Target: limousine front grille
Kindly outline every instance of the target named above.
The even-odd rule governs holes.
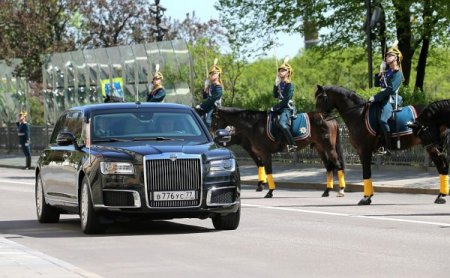
[[[201,162],[200,158],[179,158],[175,159],[167,158],[161,159],[150,159],[146,160],[146,184],[148,207],[168,208],[193,207],[199,206],[201,202],[201,189],[202,179]],[[180,200],[176,198],[176,194],[190,194],[190,196],[196,196],[191,200]],[[155,200],[155,193],[161,193],[165,196],[170,196],[169,198],[162,200]],[[172,198],[176,200],[169,200]]]

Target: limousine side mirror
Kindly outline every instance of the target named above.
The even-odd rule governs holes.
[[[67,146],[76,143],[76,137],[70,132],[63,132],[59,133],[56,139],[56,141],[57,145],[62,146]]]
[[[216,143],[222,144],[227,143],[231,141],[231,136],[229,131],[225,129],[217,129],[215,133],[215,139]]]

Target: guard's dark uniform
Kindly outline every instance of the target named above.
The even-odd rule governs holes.
[[[146,99],[147,102],[161,102],[165,99],[166,93],[164,87],[160,84],[156,84],[158,85],[153,85],[153,88],[150,89]],[[156,80],[161,80],[161,83],[164,78],[162,73],[160,72],[159,71],[159,65],[157,65],[157,68],[152,80],[152,82]]]
[[[26,167],[28,170],[31,166],[31,156],[30,135],[30,128],[28,123],[24,122],[23,123],[17,122],[17,130],[19,138],[19,143],[26,158]]]
[[[205,81],[205,87],[202,91],[202,98],[204,99],[201,104],[196,106],[196,110],[210,131],[212,120],[212,114],[215,107],[221,106],[221,100],[223,93],[222,81],[221,80],[222,71],[221,67],[217,65],[217,59],[215,59],[214,64],[210,67],[209,72],[209,80]]]
[[[401,70],[400,64],[402,60],[402,55],[396,46],[389,49],[386,53],[386,57],[391,56],[395,56],[395,60],[391,62],[392,64],[396,60],[400,69],[393,69],[389,68],[383,75],[380,80],[381,91],[373,96],[373,102],[378,103],[380,106],[381,111],[379,120],[381,129],[383,133],[386,152],[389,152],[391,148],[391,135],[390,128],[388,122],[389,118],[391,118],[395,104],[400,105],[402,101],[400,96],[398,95],[398,91],[402,83],[403,76]]]
[[[202,117],[203,121],[207,125],[208,129],[210,129],[212,121],[212,115],[213,111],[216,106],[220,106],[221,98],[223,94],[223,90],[221,84],[210,84],[209,87],[202,91],[202,96],[204,100],[200,106],[200,107],[204,112],[205,113]]]
[[[164,99],[166,95],[165,89],[161,86],[157,88],[154,88],[147,96],[147,102],[162,102]]]
[[[287,149],[289,151],[296,149],[296,144],[294,139],[289,129],[290,129],[289,125],[290,119],[293,114],[294,105],[292,100],[294,95],[294,85],[290,82],[290,78],[292,74],[292,67],[285,62],[278,69],[278,73],[282,70],[287,71],[287,80],[282,80],[279,84],[275,84],[273,90],[273,96],[279,100],[277,104],[272,107],[271,111],[276,114],[275,121],[276,126],[281,130],[288,144]]]

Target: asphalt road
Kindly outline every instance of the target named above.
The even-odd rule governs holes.
[[[433,195],[377,193],[375,204],[368,206],[355,205],[361,197],[361,193],[347,193],[345,198],[330,197],[321,199],[321,191],[279,190],[274,199],[263,199],[264,193],[256,192],[246,186],[242,191],[243,208],[240,227],[235,231],[215,231],[210,220],[185,219],[181,220],[145,222],[121,222],[110,227],[106,234],[93,236],[84,235],[81,231],[78,216],[63,216],[59,224],[39,224],[35,216],[33,171],[0,168],[0,239],[19,244],[31,253],[41,254],[56,268],[69,269],[72,277],[274,277],[450,277],[450,205],[435,205]],[[36,269],[40,263],[30,266],[22,259],[23,274],[17,265],[2,259],[0,263],[0,277],[31,276],[23,275],[27,269]],[[0,249],[0,258],[13,258],[4,250]],[[67,275],[55,273],[55,277],[62,277]]]

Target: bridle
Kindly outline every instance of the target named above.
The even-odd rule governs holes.
[[[318,93],[316,93],[315,100],[317,104],[317,102],[319,97],[321,97],[323,103],[328,101],[328,96],[326,92],[322,90]],[[358,109],[362,107],[368,108],[370,106],[370,102],[366,101],[366,102],[359,104],[353,106],[346,109],[348,111],[352,111],[356,109]],[[320,114],[326,116],[324,117],[328,117],[328,113],[326,112],[320,112]]]

